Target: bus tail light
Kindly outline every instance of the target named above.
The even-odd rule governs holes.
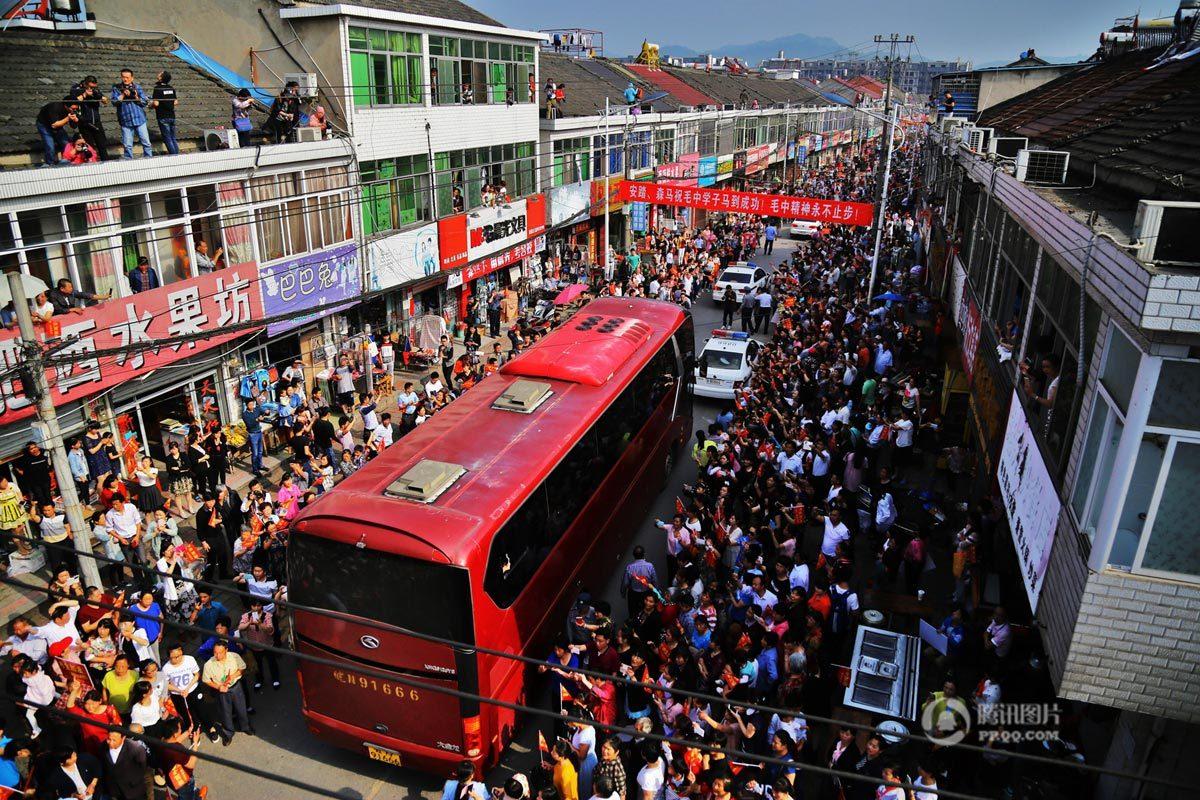
[[[481,754],[482,744],[480,716],[473,716],[463,719],[463,736],[465,753],[468,758],[476,758]]]

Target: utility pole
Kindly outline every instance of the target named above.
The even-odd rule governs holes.
[[[877,277],[881,246],[882,233],[886,218],[886,209],[887,191],[894,148],[894,126],[896,119],[896,113],[894,111],[888,131],[888,144],[881,190],[879,210],[868,286],[867,299],[868,305],[873,297]]]
[[[887,36],[877,35],[873,38],[876,44],[889,44],[887,79],[885,90],[885,113],[890,115],[891,107],[891,93],[894,69],[897,58],[896,54],[898,46],[902,44],[910,45],[915,43],[915,37],[911,35],[902,36],[892,33]]]
[[[27,370],[22,376],[26,395],[32,399],[36,395],[36,414],[44,430],[44,444],[50,456],[63,500],[65,514],[72,531],[73,543],[79,557],[81,575],[85,585],[103,588],[96,560],[91,555],[90,527],[86,524],[77,492],[51,392],[46,377],[41,344],[36,339],[32,316],[21,273],[13,271],[7,274],[13,306],[17,316]]]

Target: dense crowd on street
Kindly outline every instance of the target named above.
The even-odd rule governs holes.
[[[936,364],[928,325],[917,324],[924,278],[911,184],[893,189],[875,288],[910,299],[882,304],[867,295],[872,241],[861,229],[826,227],[779,265],[762,289],[723,313],[765,342],[751,375],[711,424],[697,431],[690,452],[697,469],[669,520],[659,520],[667,558],[655,564],[639,546],[623,574],[624,609],[582,594],[541,670],[568,712],[578,717],[546,747],[546,773],[514,777],[491,794],[514,800],[635,800],[797,798],[814,789],[829,798],[897,800],[906,795],[884,781],[908,780],[923,788],[913,798],[933,800],[938,790],[998,781],[1006,757],[965,761],[963,756],[808,723],[806,714],[830,715],[868,589],[925,597],[933,527],[908,513],[926,506],[918,490],[938,448]],[[253,734],[254,705],[287,680],[269,646],[289,646],[286,561],[288,524],[306,506],[549,331],[525,314],[485,353],[477,325],[468,325],[462,353],[444,336],[421,380],[403,378],[411,345],[401,336],[368,341],[361,364],[344,355],[333,371],[328,398],[297,362],[248,392],[241,418],[254,480],[240,492],[226,485],[238,447],[218,425],[195,424],[184,443],[170,445],[163,469],[146,457],[131,470],[109,435],[96,424],[70,446],[71,480],[91,508],[88,523],[104,563],[105,591],[82,585],[48,456],[34,443],[17,465],[17,485],[0,475],[0,523],[21,553],[42,543],[51,572],[49,622],[13,619],[5,648],[11,667],[5,690],[21,713],[0,730],[0,787],[35,783],[46,797],[150,798],[156,782],[184,800],[197,796],[195,747]],[[771,253],[781,222],[740,215],[713,215],[703,227],[652,231],[607,274],[570,257],[543,288],[585,279],[594,295],[654,297],[690,307],[727,265]],[[970,617],[978,602],[979,542],[996,519],[993,509],[979,506],[943,544],[953,552],[956,609],[940,624],[950,646],[936,667],[946,679],[935,699],[995,703],[1013,640],[1002,608],[985,621]],[[852,200],[868,197],[871,159],[858,156],[806,171],[792,193]],[[715,752],[610,733],[588,722],[626,726],[716,748]],[[487,800],[488,792],[466,771],[447,783],[446,800]],[[281,475],[266,473],[263,424],[272,425],[286,449]],[[359,389],[363,368],[399,376],[387,399]],[[123,726],[181,746],[181,751],[126,738],[103,725]],[[809,763],[864,776],[865,782],[804,776]],[[497,332],[500,295],[483,298],[478,320]],[[251,595],[227,605],[198,579],[233,587]],[[738,752],[774,757],[773,764],[756,765]],[[767,703],[781,713],[755,713],[746,702]],[[705,702],[672,691],[679,688],[712,696]],[[623,685],[622,679],[655,684],[655,689]]]

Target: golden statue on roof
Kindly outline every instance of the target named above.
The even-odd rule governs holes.
[[[659,45],[643,40],[641,51],[634,62],[654,68],[659,68],[660,64]]]

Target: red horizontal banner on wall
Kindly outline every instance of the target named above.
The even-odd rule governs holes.
[[[623,202],[636,201],[664,205],[698,208],[714,211],[723,211],[802,219],[838,224],[870,226],[874,219],[874,204],[865,203],[705,188],[684,188],[637,181],[621,181],[620,198]]]

